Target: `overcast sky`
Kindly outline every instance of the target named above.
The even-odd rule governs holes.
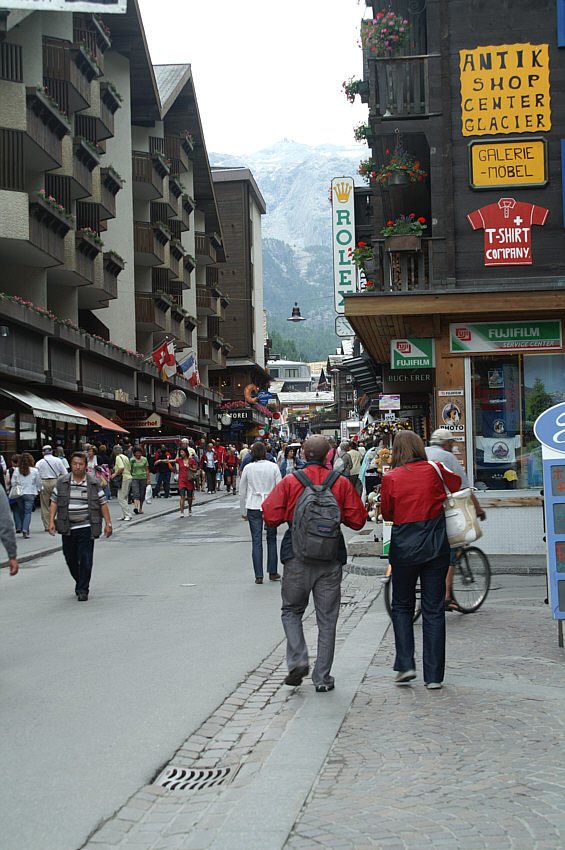
[[[287,0],[282,4],[276,0],[139,0],[147,38],[153,64],[190,62],[208,150],[225,153],[252,153],[284,138],[312,145],[325,144],[354,145],[353,126],[367,121],[367,107],[357,99],[354,106],[347,102],[341,88],[342,82],[352,76],[362,77],[362,55],[358,45],[360,20],[365,10],[365,2],[357,0]]]

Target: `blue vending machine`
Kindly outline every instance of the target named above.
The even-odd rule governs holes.
[[[563,621],[565,617],[565,403],[560,403],[543,412],[537,419],[534,426],[535,436],[542,445],[545,516],[546,529],[549,600],[553,618],[559,621],[559,645],[563,647]]]

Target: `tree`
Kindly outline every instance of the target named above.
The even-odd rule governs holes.
[[[550,394],[546,392],[544,383],[540,378],[536,378],[534,384],[526,402],[526,420],[534,422],[540,414],[553,405],[553,398]]]

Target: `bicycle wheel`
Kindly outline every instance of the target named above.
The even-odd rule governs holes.
[[[477,547],[470,546],[461,549],[458,554],[453,581],[452,596],[463,613],[471,613],[478,610],[485,600],[489,591],[491,579],[491,570],[487,556]]]
[[[384,599],[385,607],[390,618],[392,615],[392,577],[388,576],[385,581],[383,578],[384,588]],[[420,597],[421,595],[419,579],[416,588],[416,605],[413,620],[414,624],[417,621],[421,613],[421,606]]]

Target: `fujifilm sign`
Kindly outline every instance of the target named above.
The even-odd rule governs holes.
[[[391,369],[407,369],[430,368],[435,367],[435,340],[432,338],[427,338],[421,339],[412,338],[408,339],[395,339],[391,340]]]
[[[125,14],[127,10],[127,0],[1,0],[1,6],[4,11],[18,10],[84,12],[114,14]]]

